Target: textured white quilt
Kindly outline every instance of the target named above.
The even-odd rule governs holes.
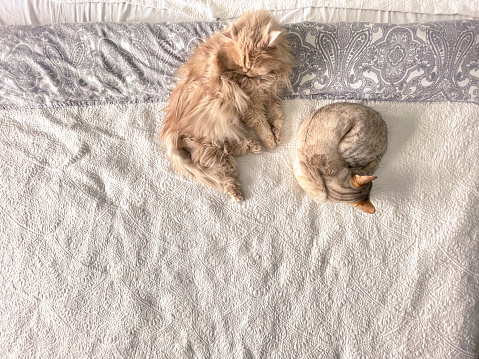
[[[164,104],[113,105],[1,111],[0,133],[0,261],[0,350],[3,358],[435,358],[476,358],[478,353],[479,251],[479,178],[478,105],[471,104],[367,103],[382,113],[389,128],[389,149],[380,165],[371,195],[378,212],[370,216],[346,205],[318,205],[308,198],[293,178],[292,165],[296,127],[308,113],[328,101],[286,100],[287,121],[283,143],[273,151],[239,158],[239,169],[247,200],[241,205],[232,204],[226,197],[191,180],[177,177],[172,171],[157,138]]]

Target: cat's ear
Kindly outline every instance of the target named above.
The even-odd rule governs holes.
[[[373,204],[371,203],[369,199],[364,200],[356,203],[349,204],[352,206],[356,207],[366,213],[370,214],[374,214],[375,212],[375,208]]]
[[[352,187],[357,189],[370,182],[376,179],[378,177],[376,176],[367,176],[353,175],[351,178],[350,182]]]
[[[220,32],[220,34],[229,39],[233,39],[232,31],[231,29],[227,29],[227,30]]]
[[[277,38],[282,32],[282,30],[277,30],[275,31],[270,31],[268,37],[268,47],[273,46],[275,41]]]

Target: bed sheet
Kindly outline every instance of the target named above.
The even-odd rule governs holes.
[[[302,8],[320,7],[335,8],[360,9],[416,13],[433,14],[458,14],[468,16],[479,16],[479,9],[473,1],[453,0],[425,0],[421,1],[411,0],[405,0],[392,2],[388,0],[351,0],[347,1],[339,0],[264,0],[260,2],[253,0],[246,0],[240,2],[233,0],[112,0],[93,0],[88,3],[115,3],[119,2],[155,8],[171,10],[203,20],[213,20],[217,18],[222,18],[239,16],[246,11],[262,9],[273,10],[286,10]],[[53,0],[59,3],[82,3],[86,0]]]
[[[133,1],[128,2],[114,1],[67,1],[17,0],[13,1],[3,0],[0,3],[0,25],[36,25],[56,23],[113,22],[158,22],[167,21],[172,22],[201,21],[223,19],[233,19],[241,14],[234,6],[230,12],[207,13],[190,11],[189,8],[180,9],[177,1],[173,1],[174,6],[155,6]],[[454,11],[461,6],[451,6],[448,11],[442,14],[432,11],[421,13],[416,8],[408,7],[408,11],[394,11],[390,8],[383,6],[383,11],[378,7],[371,6],[362,8],[346,8],[343,3],[335,7],[329,7],[325,4],[318,2],[308,6],[291,5],[286,2],[275,8],[272,4],[268,7],[268,3],[262,4],[268,8],[282,23],[296,23],[304,21],[338,22],[343,21],[356,21],[403,24],[424,21],[438,21],[464,19],[472,19],[479,16],[475,11]],[[255,8],[253,7],[245,7],[245,10]],[[446,2],[451,5],[455,2]],[[205,4],[204,8],[208,8]]]

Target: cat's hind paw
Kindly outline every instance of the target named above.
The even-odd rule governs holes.
[[[248,145],[248,149],[252,152],[256,154],[257,153],[261,153],[262,151],[262,145],[259,143],[255,141],[251,141]]]
[[[240,187],[238,186],[234,186],[227,189],[226,192],[231,198],[235,203],[239,203],[243,201],[244,200],[244,196]]]

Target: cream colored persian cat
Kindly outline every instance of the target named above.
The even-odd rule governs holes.
[[[266,11],[258,11],[245,14],[224,30],[214,34],[198,46],[190,57],[177,71],[177,84],[172,92],[160,135],[169,159],[179,173],[190,175],[200,182],[228,194],[237,202],[243,201],[243,195],[239,181],[234,157],[250,152],[259,153],[263,147],[254,139],[253,130],[267,149],[274,149],[281,139],[281,133],[284,116],[280,97],[283,90],[288,84],[293,62],[290,46],[284,28]]]
[[[335,103],[320,108],[303,121],[299,127],[296,140],[296,156],[294,164],[294,174],[299,184],[316,202],[323,203],[327,201],[339,203],[349,203],[367,213],[375,213],[375,208],[369,198],[372,182],[377,177],[372,175],[387,148],[387,126],[379,113],[371,108],[364,105],[351,103]]]

